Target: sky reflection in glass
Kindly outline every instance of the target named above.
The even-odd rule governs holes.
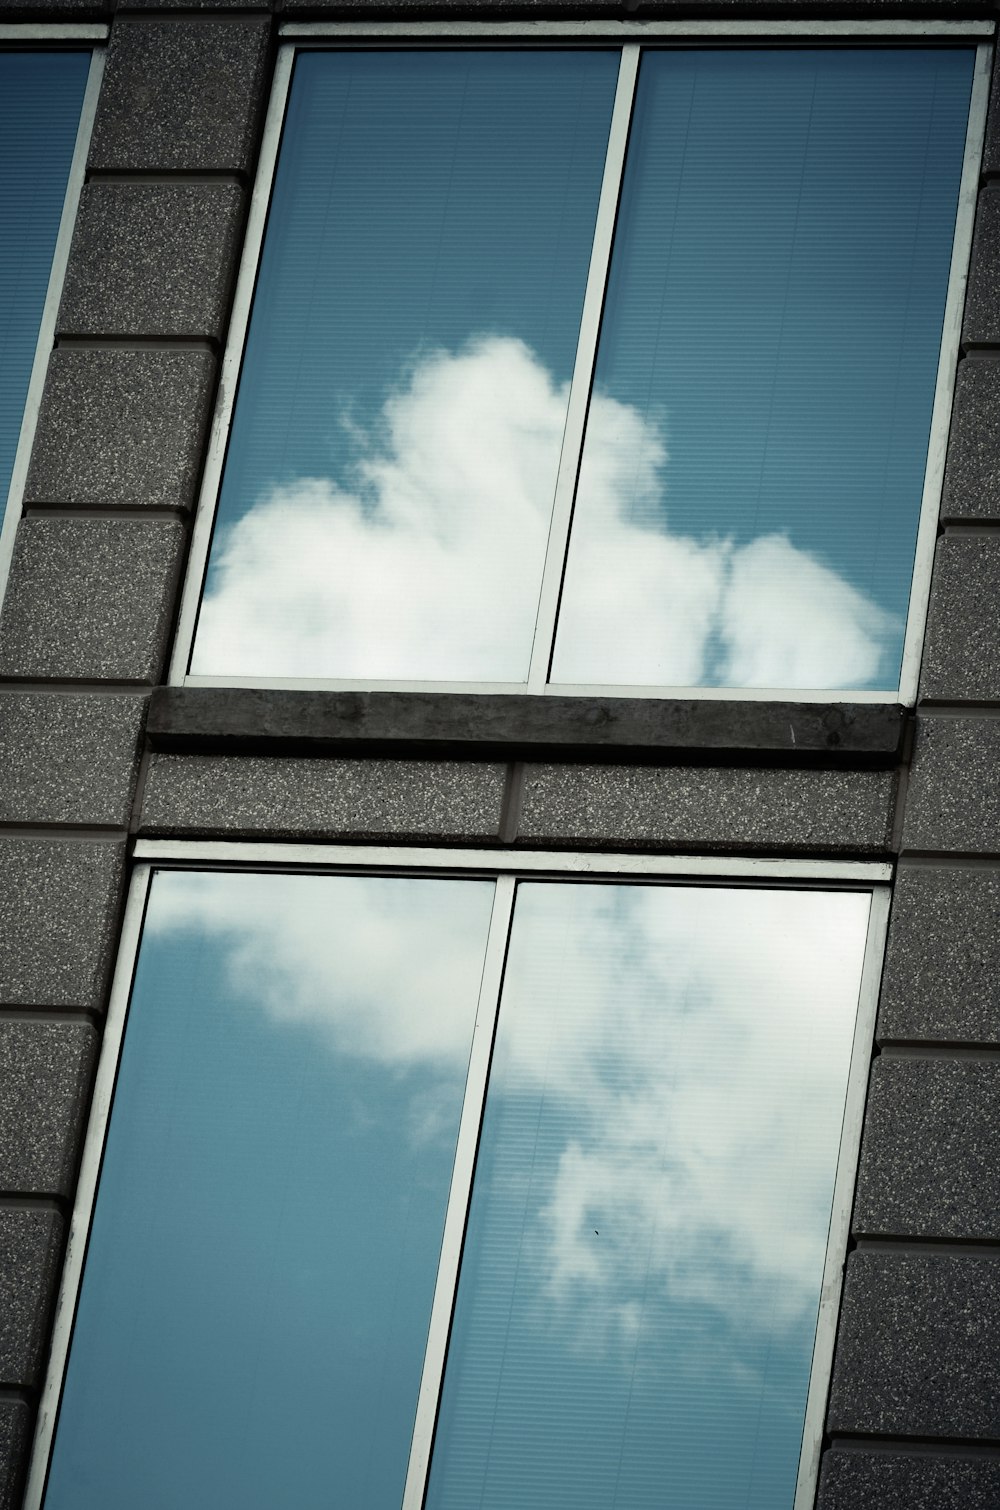
[[[0,512],[7,498],[39,330],[90,65],[90,52],[16,52],[0,53]]]
[[[831,50],[649,51],[643,55],[552,671],[553,682],[793,688],[896,688],[898,680],[975,57],[972,49]]]
[[[516,1510],[535,1505],[568,1510],[789,1510],[794,1488],[870,904],[862,894],[522,883],[519,891],[426,1510]]]
[[[615,51],[306,52],[297,58],[191,670],[208,675],[523,680],[527,667],[618,69]]]
[[[55,1445],[45,1510],[272,1510],[276,1508],[385,1510],[401,1500],[493,895],[492,883],[305,876],[159,873],[153,882]]]

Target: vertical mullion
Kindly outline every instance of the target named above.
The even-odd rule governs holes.
[[[553,649],[560,594],[595,364],[638,71],[640,48],[634,42],[622,48],[602,183],[556,485],[527,684],[530,692],[544,691]]]
[[[415,1417],[402,1510],[421,1510],[424,1500],[462,1248],[480,1132],[513,910],[516,879],[510,875],[497,877],[483,967],[478,1006],[437,1275]]]

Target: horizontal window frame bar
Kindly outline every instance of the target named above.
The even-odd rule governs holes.
[[[897,701],[872,704],[733,700],[596,698],[451,692],[321,691],[159,687],[152,694],[146,730],[154,750],[220,754],[253,751],[284,754],[352,753],[471,758],[536,759],[753,759],[769,756],[783,764],[839,763],[893,766],[901,760],[910,713]]]
[[[518,21],[453,21],[445,17],[410,21],[362,22],[313,21],[281,23],[278,39],[306,43],[390,43],[409,40],[514,41],[604,42],[710,40],[747,40],[752,43],[775,40],[835,42],[865,41],[874,39],[959,42],[993,38],[997,26],[990,20],[901,19],[865,20],[752,20],[748,19],[634,20],[603,19]]]
[[[0,47],[6,47],[12,44],[37,43],[48,45],[63,42],[88,42],[101,43],[108,39],[111,27],[106,23],[96,22],[92,23],[0,23]]]

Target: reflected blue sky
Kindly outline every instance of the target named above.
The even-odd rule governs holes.
[[[427,1504],[428,1510],[520,1510],[525,1505],[593,1510],[791,1510],[869,910],[867,895],[520,884]]]
[[[491,883],[353,878],[160,873],[154,881],[130,1012],[46,1499],[46,1510],[274,1510],[278,1506],[381,1510],[400,1504],[491,906]]]
[[[972,49],[647,51],[640,80],[553,668],[554,682],[893,689],[897,682],[971,84]],[[614,53],[306,54],[296,68],[192,668],[201,675],[522,681],[526,673],[614,87]]]
[[[52,261],[90,65],[90,52],[16,52],[0,53],[0,508],[6,502]]]

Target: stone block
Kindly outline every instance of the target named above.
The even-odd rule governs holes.
[[[901,865],[898,872],[891,915],[877,1031],[880,1040],[933,1040],[1000,1045],[1000,869]]]
[[[1000,1059],[883,1056],[873,1063],[865,1123],[853,1224],[855,1231],[862,1234],[995,1241],[1000,1238]]]
[[[90,151],[89,168],[108,171],[223,170],[249,172],[252,167],[264,93],[270,24],[267,20],[149,22],[120,17],[113,27]]]
[[[85,349],[55,348],[50,359],[26,482],[25,505],[54,504],[103,508],[157,506],[189,508],[194,500],[215,377],[215,358],[207,351],[169,350]]]
[[[928,1452],[880,1451],[833,1448],[827,1451],[822,1460],[819,1493],[815,1510],[994,1510],[1000,1503],[1000,1459]]]
[[[1000,719],[980,716],[924,716],[919,719],[904,821],[903,846],[905,850],[1000,854]]]
[[[9,582],[0,620],[0,677],[157,682],[163,665],[172,618],[173,596],[184,544],[184,528],[177,520],[22,519],[16,538]]]
[[[890,771],[809,770],[778,768],[532,764],[527,767],[521,822],[517,837],[519,844],[576,843],[609,848],[681,847],[687,850],[788,851],[871,854],[884,853],[889,847],[895,777]]]
[[[968,343],[995,344],[1000,341],[1000,190],[988,187],[980,193],[977,208],[963,326],[963,340]]]
[[[505,780],[504,764],[382,759],[365,760],[251,756],[177,756],[159,753],[151,759],[141,815],[141,831],[169,835],[213,835],[282,838],[362,838],[378,835],[435,840],[497,839]]]
[[[996,611],[1000,598],[1000,537],[963,535],[941,536],[936,551],[927,631],[920,683],[921,696],[946,701],[1000,701],[1000,614]]]
[[[857,1249],[848,1261],[827,1425],[827,1431],[932,1438],[1000,1438],[1000,1257],[987,1253],[920,1253]]]
[[[961,362],[958,369],[940,516],[946,520],[1000,520],[1000,361],[976,355]]]
[[[83,190],[58,319],[59,334],[85,336],[220,338],[223,334],[243,219],[244,192],[237,184],[222,182],[184,183],[125,183],[96,180]]]
[[[67,1022],[35,1021],[28,1018],[0,1019],[0,1190],[29,1195],[71,1195],[78,1151],[97,1048],[97,1034],[89,1021]]]
[[[125,826],[129,819],[131,797],[137,770],[145,699],[140,696],[106,696],[18,692],[0,690],[0,768],[6,773],[0,787],[0,822]]]
[[[26,1399],[11,1396],[0,1399],[0,1510],[16,1510],[21,1503],[20,1494],[23,1478],[23,1469],[29,1452],[34,1414]]]
[[[34,839],[0,835],[0,1003],[11,1005],[41,1005],[98,1010],[102,1008],[113,954],[125,846],[111,843]]]
[[[39,1383],[44,1361],[44,1351],[59,1271],[64,1221],[56,1209],[45,1205],[0,1205],[0,1385],[34,1385]]]

